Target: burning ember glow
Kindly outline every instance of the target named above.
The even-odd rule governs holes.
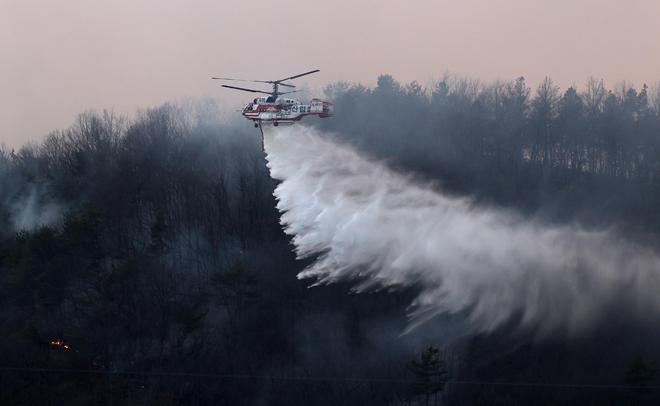
[[[67,350],[69,350],[71,347],[62,340],[52,340],[49,342],[51,346],[61,348]]]

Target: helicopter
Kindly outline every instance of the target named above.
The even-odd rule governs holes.
[[[265,124],[271,124],[276,127],[282,124],[292,124],[300,120],[305,116],[314,115],[323,118],[333,116],[333,104],[316,98],[305,104],[298,100],[281,96],[296,92],[296,90],[281,92],[279,87],[295,88],[295,86],[284,82],[321,71],[316,69],[303,73],[277,80],[254,80],[218,77],[212,77],[213,80],[253,82],[271,84],[273,88],[270,92],[222,84],[222,87],[246,92],[259,93],[267,95],[255,98],[242,109],[242,114],[245,118],[254,122],[254,127],[260,128]]]

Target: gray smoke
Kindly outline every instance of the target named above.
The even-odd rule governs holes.
[[[433,185],[424,185],[405,175],[394,172],[381,163],[366,159],[347,146],[339,145],[312,128],[293,126],[285,128],[265,127],[265,145],[271,176],[281,181],[275,191],[284,231],[292,236],[298,258],[316,256],[316,260],[298,277],[315,279],[317,284],[354,280],[357,291],[382,288],[418,287],[422,289],[412,306],[412,326],[441,314],[465,314],[470,324],[480,331],[490,331],[512,320],[539,333],[561,332],[569,334],[579,333],[604,320],[612,309],[625,307],[627,314],[658,320],[660,313],[660,258],[653,250],[622,240],[610,231],[585,231],[573,226],[550,226],[500,210],[476,207],[470,200],[446,196]]]
[[[60,205],[51,201],[44,190],[37,186],[33,186],[24,194],[15,195],[9,205],[12,226],[15,231],[30,231],[43,226],[53,226],[60,222],[64,211]]]

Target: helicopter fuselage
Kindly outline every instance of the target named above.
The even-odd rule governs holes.
[[[315,115],[324,118],[332,115],[332,103],[313,98],[309,104],[304,104],[296,100],[288,99],[278,100],[274,102],[267,101],[266,98],[257,98],[253,102],[246,105],[242,112],[244,117],[255,122],[255,124],[262,123],[272,123],[275,125],[295,122],[301,120],[304,116]]]

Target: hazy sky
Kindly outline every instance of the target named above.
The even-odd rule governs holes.
[[[389,73],[405,83],[414,79],[426,85],[447,71],[486,79],[509,79],[524,75],[532,85],[547,74],[562,86],[582,84],[589,75],[605,78],[609,85],[625,79],[637,84],[660,81],[660,0],[377,0],[281,0],[275,1],[193,0],[0,0],[0,142],[14,147],[28,140],[40,140],[50,129],[67,127],[81,110],[107,108],[123,114],[174,99],[204,96],[216,97],[237,108],[250,97],[219,88],[209,77],[219,75],[264,79],[283,77],[317,67],[321,72],[300,82],[315,88],[337,79],[372,84],[380,73]]]

